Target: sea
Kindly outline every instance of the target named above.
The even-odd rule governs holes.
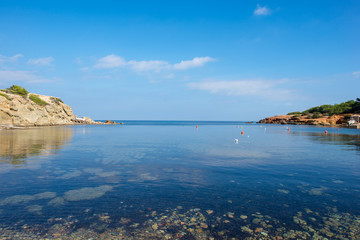
[[[0,131],[0,239],[325,239],[360,239],[360,130],[354,129],[308,126],[279,125],[248,123],[239,121],[138,121],[115,120],[119,125],[82,125],[42,127]]]

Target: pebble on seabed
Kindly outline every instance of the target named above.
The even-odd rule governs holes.
[[[329,208],[329,215],[323,216],[319,219],[318,213],[314,213],[311,209],[307,208],[293,216],[293,222],[303,230],[287,228],[278,220],[267,215],[263,215],[259,212],[252,214],[249,221],[247,215],[240,215],[236,218],[236,214],[232,212],[228,212],[222,217],[216,216],[213,210],[207,210],[203,212],[197,208],[191,209],[187,211],[179,207],[174,210],[166,210],[162,213],[153,211],[148,215],[148,219],[142,223],[135,223],[131,220],[123,217],[119,222],[122,227],[110,228],[108,224],[111,220],[110,213],[92,214],[87,211],[94,223],[88,229],[82,228],[76,228],[76,224],[80,222],[72,216],[65,218],[53,218],[49,219],[48,224],[52,224],[42,236],[40,233],[41,225],[23,225],[22,230],[16,230],[8,228],[0,227],[0,239],[47,239],[52,238],[69,240],[74,239],[174,239],[188,238],[198,240],[213,239],[231,239],[227,234],[232,234],[230,230],[226,230],[216,231],[219,225],[226,223],[226,227],[232,224],[241,224],[239,227],[243,234],[240,238],[232,238],[235,239],[247,239],[249,240],[258,239],[356,239],[360,234],[360,216],[351,215],[347,213],[339,213],[337,209]],[[310,224],[316,221],[316,225]]]

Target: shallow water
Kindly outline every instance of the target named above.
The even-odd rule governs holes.
[[[360,130],[328,128],[328,134],[324,135],[325,128],[306,126],[289,126],[247,124],[240,122],[152,122],[129,121],[122,125],[49,127],[19,130],[0,130],[0,236],[6,239],[56,238],[69,239],[217,239],[299,239],[357,239],[360,234]]]

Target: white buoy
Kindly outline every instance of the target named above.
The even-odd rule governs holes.
[[[236,139],[235,138],[234,143],[238,143],[239,141],[240,140]]]

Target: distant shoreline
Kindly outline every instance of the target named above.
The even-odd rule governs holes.
[[[350,114],[341,114],[329,116],[322,116],[318,118],[310,118],[307,116],[301,116],[294,114],[282,115],[278,115],[259,120],[258,123],[263,124],[271,124],[294,125],[311,125],[328,127],[332,127],[351,128],[360,129],[360,123],[356,123],[352,125],[348,124],[349,117],[357,114]]]

